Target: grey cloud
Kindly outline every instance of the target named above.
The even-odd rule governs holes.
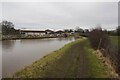
[[[103,28],[115,29],[118,24],[118,7],[117,2],[98,2],[100,3],[92,2],[55,2],[18,2],[10,2],[6,3],[2,3],[2,7],[3,11],[2,10],[3,15],[3,19],[11,21],[14,23],[15,23],[16,27],[19,28],[25,27],[28,28],[41,28],[39,29],[46,28],[60,29],[67,28],[74,28],[77,26],[79,26],[83,28],[90,28],[96,25],[96,24],[100,24],[104,27]]]

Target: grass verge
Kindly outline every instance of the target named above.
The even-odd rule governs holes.
[[[86,77],[91,78],[109,78],[109,72],[108,74],[109,70],[108,71],[107,67],[105,67],[103,63],[102,64],[101,60],[98,59],[95,54],[94,51],[90,46],[87,40],[86,40],[83,42],[85,51],[85,56],[86,56],[88,60],[88,64],[86,65],[88,70],[87,69]]]

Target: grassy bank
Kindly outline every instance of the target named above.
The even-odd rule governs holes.
[[[85,57],[86,56],[88,60],[87,69],[88,69],[86,75],[86,77],[91,78],[103,78],[110,77],[108,71],[109,73],[109,69],[106,68],[108,67],[105,67],[103,63],[102,64],[101,60],[98,59],[95,54],[94,51],[90,46],[87,40],[85,42],[84,40],[82,44],[84,44],[85,53]]]
[[[50,78],[75,78],[81,74],[80,69],[86,67],[85,69],[85,73],[84,77],[89,77],[87,78],[93,77],[91,78],[102,77],[108,77],[108,73],[106,72],[107,70],[100,61],[96,58],[95,54],[93,54],[93,51],[90,46],[86,38],[82,38],[82,39],[77,40],[66,45],[60,49],[52,53],[45,56],[39,60],[36,61],[30,65],[21,70],[16,72],[13,77],[16,78],[16,77],[19,78]],[[85,55],[84,57],[86,65],[82,67],[81,60],[81,53]],[[84,65],[84,62],[83,63]]]

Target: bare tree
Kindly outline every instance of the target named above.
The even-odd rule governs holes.
[[[17,31],[18,34],[19,32],[18,31],[14,29],[14,24],[11,22],[6,21],[2,21],[0,25],[1,25],[2,30],[2,34],[5,35],[15,35]]]

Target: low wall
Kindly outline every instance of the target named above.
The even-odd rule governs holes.
[[[23,39],[39,39],[48,38],[52,38],[67,37],[66,36],[61,36],[62,35],[58,36],[55,35],[51,36],[47,35],[43,36],[39,36],[35,35],[34,36],[30,35],[29,36],[21,35],[3,35],[1,39],[2,40],[10,40]],[[68,37],[73,37],[73,35],[68,35],[70,36],[67,36]]]
[[[47,36],[30,36],[18,35],[3,35],[2,38],[2,40],[10,40],[23,39],[36,39],[49,38],[55,38],[57,36],[49,36],[51,37]]]

